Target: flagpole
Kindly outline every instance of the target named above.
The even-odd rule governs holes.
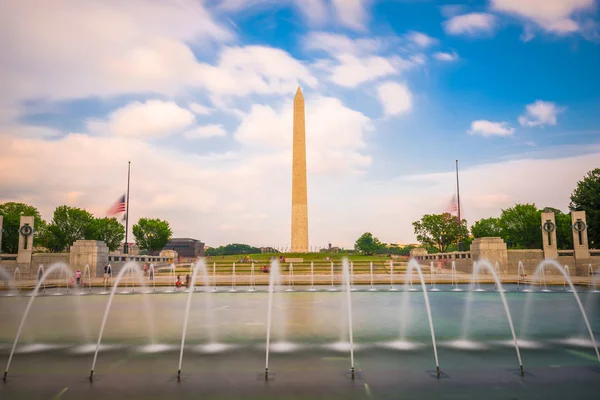
[[[457,209],[459,224],[461,220],[460,195],[459,182],[458,160],[456,160],[456,174],[457,194],[457,201],[458,211]]]
[[[460,225],[461,223],[461,212],[460,199],[459,178],[458,160],[456,160],[456,175],[457,195],[457,211],[458,221]],[[462,244],[459,238],[458,245],[458,250],[462,252]]]
[[[128,171],[127,190],[126,209],[126,213],[125,217],[126,219],[126,232],[125,239],[124,252],[125,254],[129,254],[128,238],[128,226],[129,208],[129,204],[130,182],[130,166],[131,162],[129,160],[128,162]]]

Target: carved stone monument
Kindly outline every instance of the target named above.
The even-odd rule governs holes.
[[[78,240],[70,247],[69,262],[70,267],[73,271],[79,268],[83,271],[85,265],[89,265],[93,277],[94,276],[103,276],[103,268],[108,262],[108,258],[109,250],[107,246],[103,241],[87,240]]]
[[[305,123],[305,112],[304,97],[299,86],[294,99],[293,122],[293,154],[292,177],[292,210],[291,233],[291,252],[308,252],[308,221],[307,198],[306,156]]]
[[[543,245],[544,259],[558,259],[557,237],[556,233],[556,229],[555,216],[553,212],[542,212],[541,217],[542,233]]]
[[[17,260],[17,264],[26,264],[29,266],[31,263],[33,251],[34,216],[21,216],[20,219],[19,236],[18,247]]]
[[[585,260],[590,258],[590,254],[589,250],[587,230],[586,216],[585,211],[572,211],[571,214],[574,251],[574,255],[576,260]]]
[[[473,262],[485,259],[489,261],[494,265],[497,261],[500,268],[505,268],[508,261],[508,257],[507,246],[503,239],[499,237],[483,237],[474,239],[471,245],[471,253]]]

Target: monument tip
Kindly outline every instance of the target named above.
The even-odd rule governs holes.
[[[302,95],[302,91],[300,86],[299,85],[296,92],[296,96],[301,95]]]

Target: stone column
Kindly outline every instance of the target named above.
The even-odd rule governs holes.
[[[585,211],[571,211],[572,227],[573,238],[574,248],[574,255],[576,260],[586,260],[590,258],[590,254],[588,244],[587,226],[586,221],[586,216]]]
[[[103,268],[108,262],[108,257],[109,251],[107,246],[103,241],[87,240],[78,240],[70,247],[69,262],[70,268],[73,270],[80,268],[83,274],[85,265],[89,265],[92,276],[103,276]],[[113,275],[119,272],[113,268]]]
[[[499,237],[483,237],[474,239],[471,245],[471,256],[473,261],[486,260],[490,261],[494,265],[497,261],[501,269],[507,266],[508,258],[507,246],[503,239]]]
[[[19,239],[18,246],[17,263],[18,265],[25,264],[30,267],[33,251],[33,243],[34,221],[34,216],[21,216],[20,218]]]
[[[553,212],[542,212],[541,218],[543,245],[544,259],[558,259],[557,238],[556,233],[556,229],[555,216]]]

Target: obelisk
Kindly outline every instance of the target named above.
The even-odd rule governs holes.
[[[308,221],[307,198],[306,157],[305,122],[305,113],[304,98],[300,87],[298,87],[294,100],[293,129],[293,154],[292,177],[292,209],[291,246],[292,252],[308,252]]]

